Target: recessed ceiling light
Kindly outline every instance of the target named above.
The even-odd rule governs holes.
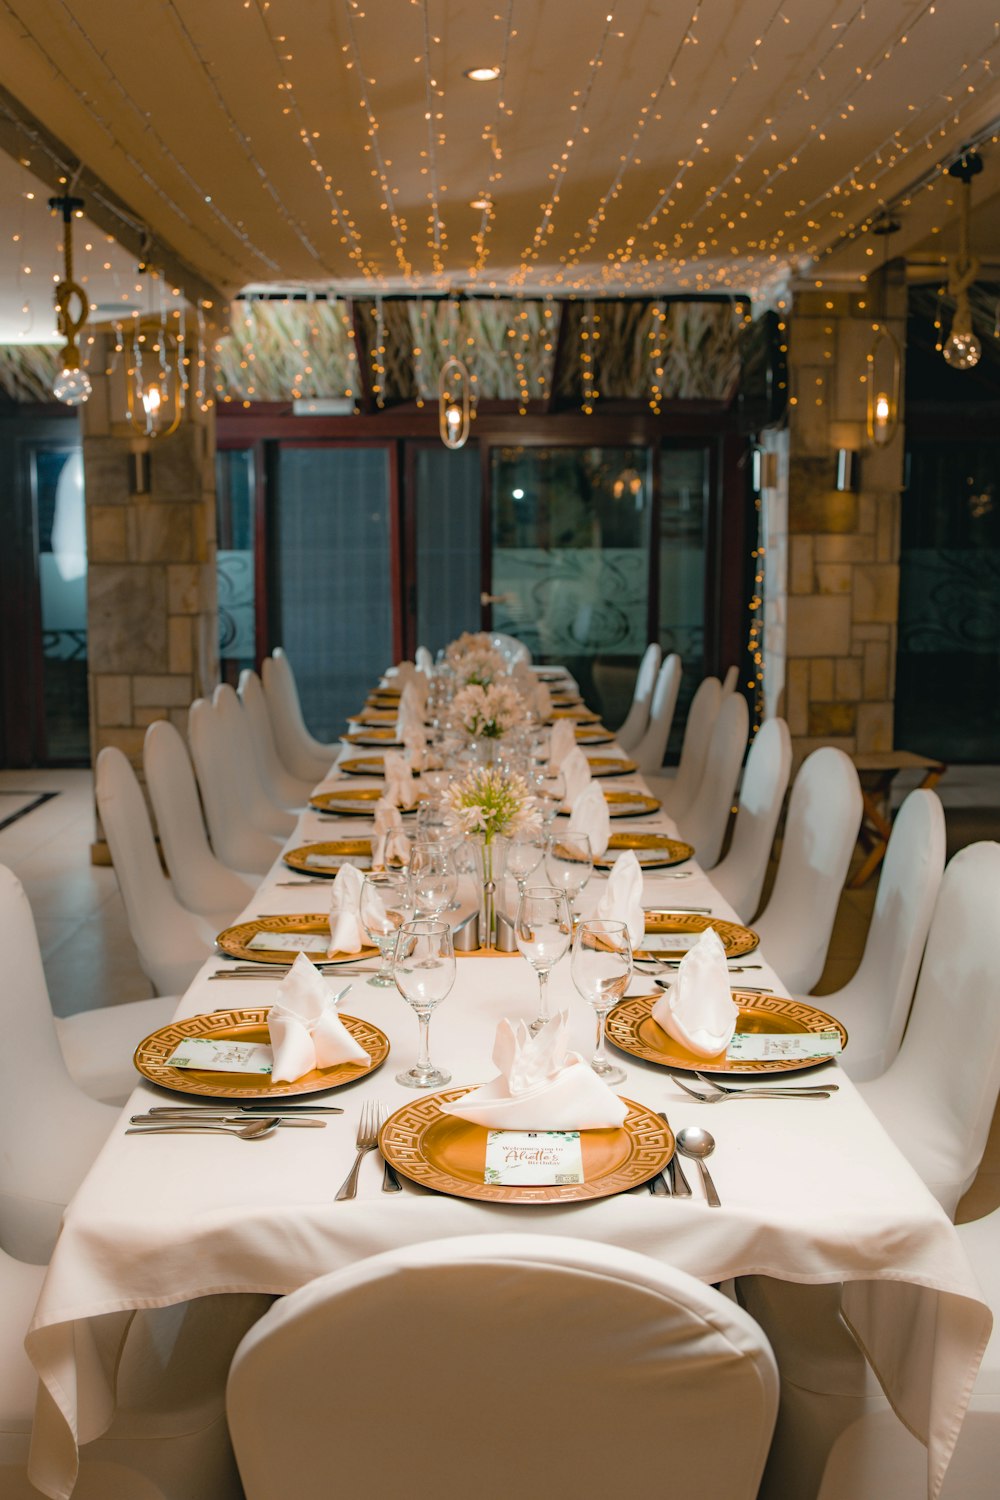
[[[500,66],[480,66],[464,70],[464,75],[472,81],[483,82],[493,81],[500,77]]]
[[[484,211],[489,210],[492,206],[492,200],[484,197],[471,200],[469,206],[476,210],[480,210]]]

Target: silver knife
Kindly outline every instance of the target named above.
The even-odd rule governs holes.
[[[674,1196],[692,1197],[692,1192],[677,1153],[675,1144],[675,1150],[668,1166]],[[667,1127],[671,1129],[666,1112],[660,1111],[659,1116]]]

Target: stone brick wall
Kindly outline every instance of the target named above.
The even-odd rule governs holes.
[[[132,494],[133,449],[137,439],[125,419],[122,377],[93,376],[94,393],[82,410],[88,546],[88,635],[92,760],[106,744],[120,747],[138,769],[145,729],[154,719],[169,718],[185,732],[188,706],[194,697],[211,692],[218,680],[215,513],[214,417],[190,406],[176,434],[151,442],[149,494]],[[100,353],[92,363],[101,368]]]
[[[763,499],[777,557],[771,571],[772,594],[766,607],[779,626],[773,646],[765,639],[769,699],[782,707],[792,734],[797,763],[820,744],[835,744],[849,753],[893,749],[893,708],[898,609],[900,493],[903,479],[903,430],[884,449],[870,446],[866,434],[866,358],[873,341],[873,291],[827,291],[822,288],[797,293],[788,322],[791,403],[789,411],[787,464],[779,464],[778,489]],[[887,278],[887,322],[902,346],[905,332],[905,286],[901,271]],[[856,493],[836,490],[836,450],[842,446],[860,452],[860,487]],[[774,598],[783,571],[785,575],[785,597]]]

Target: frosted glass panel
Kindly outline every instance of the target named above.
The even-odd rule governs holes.
[[[682,657],[683,675],[669,746],[670,755],[679,750],[690,701],[705,672],[705,542],[709,489],[709,454],[706,448],[674,449],[664,448],[661,454],[659,566],[659,640],[665,654],[674,651]]]
[[[431,449],[418,449],[415,455],[417,548],[417,641],[435,653],[463,631],[478,629],[480,613],[480,456],[475,445],[453,452],[440,445]]]
[[[325,740],[342,733],[347,715],[361,707],[367,693],[392,658],[392,603],[390,573],[389,460],[385,449],[353,447],[282,448],[279,453],[277,495],[273,530],[275,558],[273,567],[276,601],[272,618],[274,643],[284,646],[295,672],[305,718],[312,733]]]
[[[89,721],[87,687],[87,568],[82,451],[38,448],[33,455],[33,477],[37,524],[39,580],[43,660],[43,692],[45,723],[45,754],[47,762],[86,762],[89,757]]]

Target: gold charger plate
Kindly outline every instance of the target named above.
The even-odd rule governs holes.
[[[660,809],[661,803],[659,799],[651,795],[639,792],[617,791],[606,791],[604,795],[608,805],[610,818],[634,816],[641,817],[654,813]]]
[[[365,706],[380,707],[391,707],[397,704],[401,697],[400,689],[376,688],[370,695]]]
[[[365,708],[349,717],[349,723],[365,726],[394,725],[398,715],[396,708],[385,708]]]
[[[578,744],[583,745],[593,745],[611,743],[614,739],[614,734],[601,724],[591,725],[579,725],[575,726],[575,737]]]
[[[328,964],[353,963],[378,955],[375,946],[366,946],[356,952],[339,954],[330,959],[327,952],[330,934],[329,915],[321,913],[260,917],[227,928],[218,934],[216,942],[221,951],[230,957],[254,962],[290,964],[296,956],[296,951],[288,949],[251,948],[250,944],[257,933],[315,933],[317,937],[316,947],[304,951],[311,962]]]
[[[315,842],[284,852],[283,862],[293,870],[314,876],[333,879],[344,864],[353,863],[361,870],[371,870],[372,840],[368,838],[355,839],[344,839],[325,842]],[[335,865],[317,862],[330,858],[338,860]]]
[[[759,946],[759,935],[751,929],[737,923],[703,914],[665,909],[661,911],[647,909],[645,915],[645,929],[647,934],[672,934],[699,935],[709,927],[713,927],[723,944],[727,959],[745,956]],[[675,949],[638,950],[635,957],[662,960],[682,958],[688,950],[687,945],[680,945]]]
[[[343,741],[351,745],[391,747],[401,746],[402,742],[396,738],[395,727],[374,727],[366,729],[355,729],[341,736]]]
[[[342,815],[372,817],[374,814],[375,804],[385,795],[383,787],[348,787],[335,791],[315,793],[309,798],[309,806],[317,811]],[[400,809],[404,816],[416,810],[416,803],[412,807]]]
[[[384,777],[384,758],[380,755],[368,755],[344,760],[338,763],[337,770],[350,775],[373,777]],[[415,770],[412,775],[420,775]]]
[[[134,1064],[140,1074],[156,1085],[178,1092],[222,1099],[267,1099],[314,1093],[343,1086],[376,1070],[390,1053],[387,1035],[368,1021],[342,1013],[340,1018],[346,1029],[370,1056],[370,1064],[344,1063],[325,1069],[315,1069],[293,1082],[271,1083],[268,1075],[213,1072],[172,1067],[166,1062],[179,1043],[191,1037],[209,1037],[251,1043],[268,1044],[267,1007],[247,1007],[192,1017],[161,1028],[140,1042],[134,1054]]]
[[[618,854],[624,850],[631,849],[636,855],[641,867],[645,869],[671,866],[691,858],[695,851],[691,845],[662,834],[634,832],[618,832],[612,834],[605,855],[594,859],[595,868],[606,870],[612,867]]]
[[[442,1112],[441,1103],[450,1102],[471,1091],[466,1087],[450,1089],[404,1105],[390,1116],[380,1131],[379,1150],[399,1172],[426,1187],[457,1197],[523,1204],[546,1204],[593,1199],[617,1194],[648,1181],[666,1166],[674,1152],[674,1136],[661,1117],[645,1106],[625,1099],[629,1112],[621,1129],[580,1131],[585,1180],[583,1184],[523,1186],[485,1184],[484,1177],[487,1129]]]
[[[600,715],[584,706],[574,707],[554,708],[550,716],[551,720],[569,719],[581,724],[600,724]]]
[[[638,770],[637,762],[621,757],[595,756],[587,758],[592,777],[597,778],[613,777],[632,773]]]
[[[609,1014],[606,1021],[606,1039],[624,1052],[661,1066],[687,1072],[734,1073],[777,1073],[813,1067],[827,1059],[782,1059],[769,1062],[698,1057],[679,1044],[652,1020],[651,1009],[656,997],[645,996],[622,1000]],[[847,1042],[846,1028],[833,1017],[797,999],[732,990],[733,999],[740,1009],[736,1032],[751,1033],[794,1033],[836,1029],[840,1033],[843,1047]]]

